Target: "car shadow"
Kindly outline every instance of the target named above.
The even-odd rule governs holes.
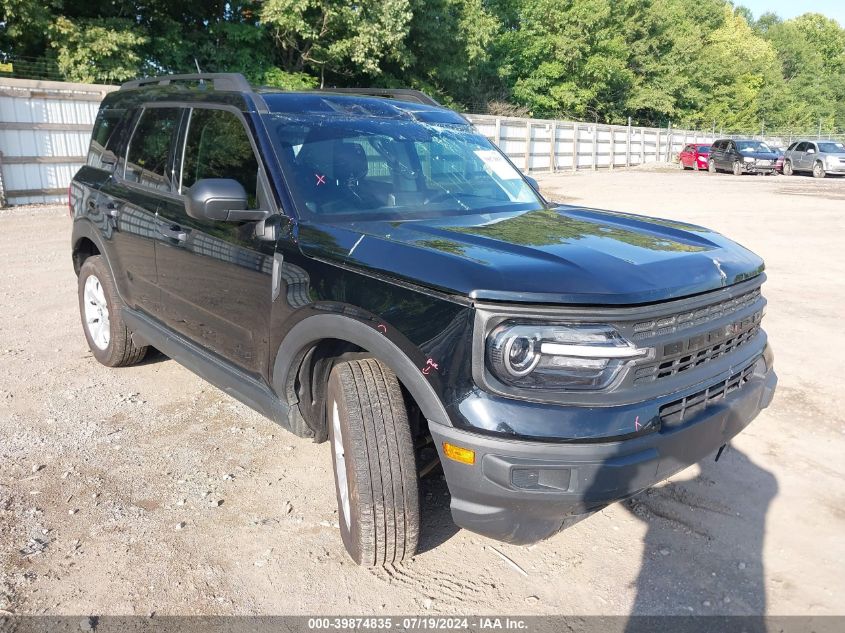
[[[420,554],[436,548],[452,538],[459,530],[452,518],[450,507],[451,497],[441,468],[438,467],[435,471],[420,480],[419,488],[421,521],[419,542],[417,552]]]
[[[765,632],[766,594],[763,554],[768,509],[779,488],[774,475],[756,464],[739,450],[728,448],[716,463],[710,455],[700,466],[700,474],[691,480],[674,481],[662,487],[647,490],[624,502],[624,507],[646,525],[641,567],[635,584],[636,594],[626,629],[627,633],[644,631],[654,622],[638,616],[687,615],[749,616],[742,624],[749,633]]]
[[[149,347],[147,352],[142,360],[132,366],[136,367],[150,365],[170,360],[170,358],[158,350],[152,347]]]

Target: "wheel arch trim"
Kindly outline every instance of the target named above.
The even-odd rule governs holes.
[[[77,247],[82,240],[86,239],[92,242],[106,261],[110,271],[113,275],[111,264],[105,254],[104,244],[98,232],[90,221],[77,219],[74,222],[72,230],[72,258],[77,251]]]
[[[277,394],[284,397],[291,372],[297,373],[303,354],[314,345],[323,339],[338,339],[358,346],[391,369],[413,397],[423,414],[429,421],[448,426],[452,425],[443,403],[422,372],[396,343],[371,326],[349,317],[335,314],[320,314],[308,317],[293,327],[285,336],[278,350],[273,367],[272,385]]]

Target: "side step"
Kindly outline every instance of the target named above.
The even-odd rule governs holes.
[[[144,313],[123,306],[122,313],[127,326],[139,343],[149,344],[218,388],[292,432],[289,419],[290,407],[277,396],[269,387],[166,327]]]

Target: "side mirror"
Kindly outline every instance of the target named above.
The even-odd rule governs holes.
[[[540,189],[538,182],[535,178],[525,175],[525,179],[538,193]]]
[[[189,216],[196,219],[205,220],[242,222],[263,220],[269,214],[265,211],[258,209],[247,209],[248,201],[247,195],[242,185],[234,179],[210,178],[199,180],[187,190],[186,211]]]
[[[813,148],[808,148],[806,151],[807,154],[815,154],[816,152],[817,151]]]

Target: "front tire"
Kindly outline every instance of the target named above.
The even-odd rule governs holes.
[[[712,174],[718,173],[717,172],[716,165],[714,160],[712,158],[708,163],[708,172]]]
[[[813,173],[813,177],[822,179],[826,177],[826,170],[821,162],[815,162],[813,169]]]
[[[81,267],[78,278],[78,299],[83,328],[89,347],[94,357],[102,364],[109,367],[119,367],[132,365],[142,360],[148,350],[147,346],[136,346],[123,320],[121,312],[122,301],[117,293],[109,268],[101,255],[88,257]]]
[[[742,165],[739,161],[735,161],[733,164],[733,174],[736,176],[741,176],[743,173],[743,169]]]
[[[396,376],[379,361],[371,359],[340,362],[331,370],[327,393],[327,418],[334,467],[340,531],[345,548],[354,562],[366,566],[376,566],[398,562],[413,556],[418,544],[420,517],[417,476],[413,444],[402,392]]]
[[[785,161],[783,167],[783,174],[786,176],[790,176],[794,175],[794,172],[793,167],[791,161]]]

